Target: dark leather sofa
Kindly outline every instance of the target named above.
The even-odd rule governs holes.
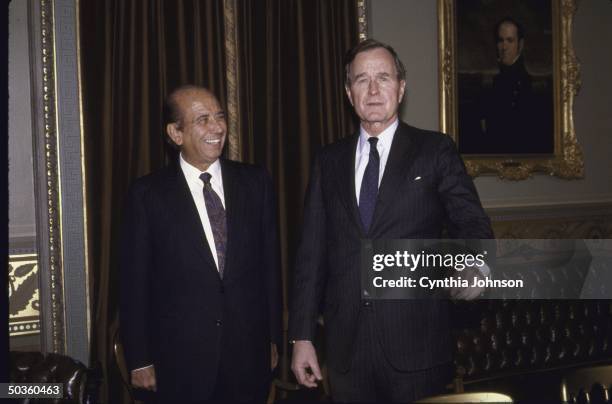
[[[67,356],[53,353],[44,354],[40,352],[27,352],[11,351],[9,355],[10,375],[10,382],[17,383],[63,383],[63,398],[53,399],[44,399],[22,398],[12,401],[18,403],[65,403],[94,404],[98,403],[98,394],[101,378],[101,370],[88,368],[81,363]]]

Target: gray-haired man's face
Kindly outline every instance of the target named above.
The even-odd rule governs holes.
[[[399,105],[404,95],[405,81],[397,78],[397,72],[393,57],[390,52],[383,48],[377,48],[357,54],[350,66],[350,85],[346,87],[347,94],[365,130],[371,135],[376,136],[397,119]]]

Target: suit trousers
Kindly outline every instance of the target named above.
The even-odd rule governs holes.
[[[222,354],[213,391],[208,397],[203,397],[193,401],[178,400],[173,398],[161,398],[150,392],[139,392],[139,394],[146,393],[135,398],[143,400],[147,404],[170,404],[180,402],[188,404],[206,404],[229,403],[249,403],[258,404],[266,402],[269,389],[269,383],[266,383],[248,386],[244,383],[240,383],[235,379],[233,368],[241,365],[238,363],[231,363],[227,360],[223,360],[226,355]]]
[[[393,368],[386,358],[379,339],[374,310],[375,302],[363,301],[359,321],[359,327],[352,350],[351,365],[346,373],[339,372],[330,367],[328,371],[332,397],[334,402],[409,402],[429,396],[442,393],[445,385],[449,382],[452,376],[450,363],[436,366],[427,369],[412,371],[401,371]]]

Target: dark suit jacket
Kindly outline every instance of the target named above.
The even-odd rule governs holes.
[[[223,280],[219,277],[196,207],[184,176],[178,164],[136,180],[131,187],[123,217],[123,229],[121,251],[121,328],[128,366],[131,370],[154,363],[157,376],[158,394],[163,399],[184,400],[208,397],[214,385],[220,361],[234,365],[232,379],[237,389],[250,388],[267,382],[270,376],[270,342],[280,343],[281,300],[275,203],[271,182],[263,169],[227,160],[221,160],[227,222],[227,238],[226,261]]]
[[[373,220],[369,233],[365,233],[361,225],[355,192],[355,156],[358,134],[324,148],[315,158],[305,199],[304,227],[295,270],[289,333],[291,339],[313,339],[320,301],[324,298],[324,314],[328,365],[340,371],[348,370],[362,304],[360,290],[360,239],[438,239],[446,226],[450,237],[470,239],[493,238],[490,221],[482,209],[476,190],[451,139],[439,133],[424,131],[400,122],[395,134],[380,187]],[[451,361],[451,347],[447,301],[377,301],[373,303],[380,341],[389,362],[398,370],[418,370]]]

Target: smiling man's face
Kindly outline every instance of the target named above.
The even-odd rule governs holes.
[[[399,80],[393,57],[390,52],[383,48],[376,48],[357,54],[350,66],[350,71],[349,75],[350,83],[346,88],[347,94],[359,118],[364,129],[372,136],[377,136],[397,119],[399,106],[404,94],[405,80]]]
[[[181,113],[181,120],[177,123],[172,123],[167,126],[168,135],[180,148],[184,159],[192,165],[204,171],[220,157],[224,146],[227,130],[225,114],[215,96],[207,90],[199,89],[190,89],[176,95],[175,99]]]

